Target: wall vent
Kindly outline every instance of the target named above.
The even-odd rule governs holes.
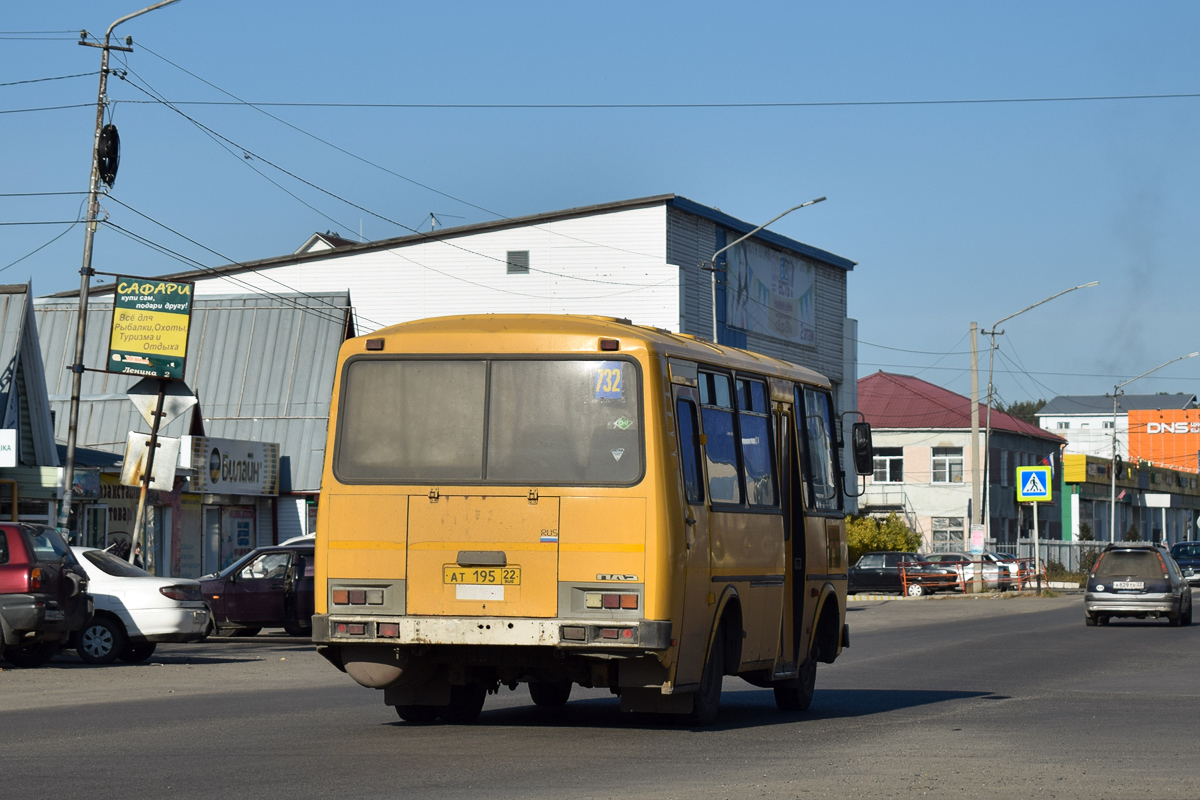
[[[507,251],[506,259],[507,267],[507,274],[529,274],[529,250],[522,251]]]

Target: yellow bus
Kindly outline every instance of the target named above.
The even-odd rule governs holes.
[[[853,424],[855,469],[847,476],[839,467],[840,428],[829,381],[814,372],[776,359],[613,318],[545,315],[477,315],[402,323],[344,343],[339,356],[317,524],[314,640],[323,656],[362,685],[378,689],[403,720],[469,722],[479,715],[487,695],[525,682],[536,705],[566,704],[573,686],[610,688],[624,710],[689,715],[694,725],[710,723],[718,711],[723,675],[737,675],[759,687],[772,687],[779,709],[804,710],[812,698],[817,662],[832,663],[849,641],[845,617],[847,565],[843,502],[847,482],[871,468],[870,427]]]

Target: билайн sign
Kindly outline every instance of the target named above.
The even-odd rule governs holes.
[[[183,379],[193,292],[193,283],[119,277],[116,284],[107,368],[109,372],[141,375],[170,379]]]

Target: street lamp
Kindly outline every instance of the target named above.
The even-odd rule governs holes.
[[[1115,385],[1113,395],[1113,418],[1112,449],[1110,463],[1110,517],[1109,542],[1115,542],[1115,498],[1116,463],[1118,442],[1117,431],[1117,417],[1118,399],[1123,387],[1173,363],[1200,355],[1200,350],[1190,354],[1174,358],[1136,377]]]
[[[95,231],[97,226],[98,198],[100,179],[100,153],[104,111],[107,104],[106,91],[110,50],[131,51],[131,40],[127,40],[126,46],[111,44],[113,30],[122,23],[149,12],[173,3],[178,0],[162,0],[162,1],[117,19],[107,28],[103,45],[88,42],[82,36],[79,44],[101,48],[102,52],[93,152],[87,208],[83,262],[80,272],[81,278],[75,357],[72,366],[72,386],[69,409],[69,421],[62,491],[62,498],[59,514],[59,529],[66,537],[72,498],[82,375],[85,369],[83,362],[87,311],[91,276],[94,272],[91,266]]]
[[[990,486],[988,478],[990,455],[990,440],[991,416],[993,400],[993,383],[994,355],[996,348],[996,336],[1005,334],[1002,330],[997,330],[998,326],[1004,322],[1070,292],[1099,285],[1098,280],[1066,289],[1005,317],[994,323],[991,330],[982,332],[990,337],[988,382],[987,393],[987,411],[984,446],[984,484],[983,488],[984,502],[981,509],[982,521],[990,539]],[[1035,549],[1037,532],[1035,530]]]
[[[747,239],[788,214],[801,208],[825,201],[827,197],[823,196],[818,198],[805,202],[790,208],[731,243],[716,251],[711,258],[712,322],[713,343],[718,345],[717,299],[716,293],[717,281],[716,277],[717,267],[716,259],[721,254]]]

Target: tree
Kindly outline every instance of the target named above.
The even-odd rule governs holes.
[[[1047,402],[1043,399],[1038,400],[1016,401],[1011,403],[1006,407],[1002,407],[1001,410],[1010,415],[1035,426],[1037,425],[1036,413],[1042,409]]]
[[[863,553],[883,551],[916,551],[920,548],[922,541],[920,534],[909,528],[896,513],[892,513],[884,522],[865,516],[848,516],[846,519],[849,560],[851,564],[855,564]]]

